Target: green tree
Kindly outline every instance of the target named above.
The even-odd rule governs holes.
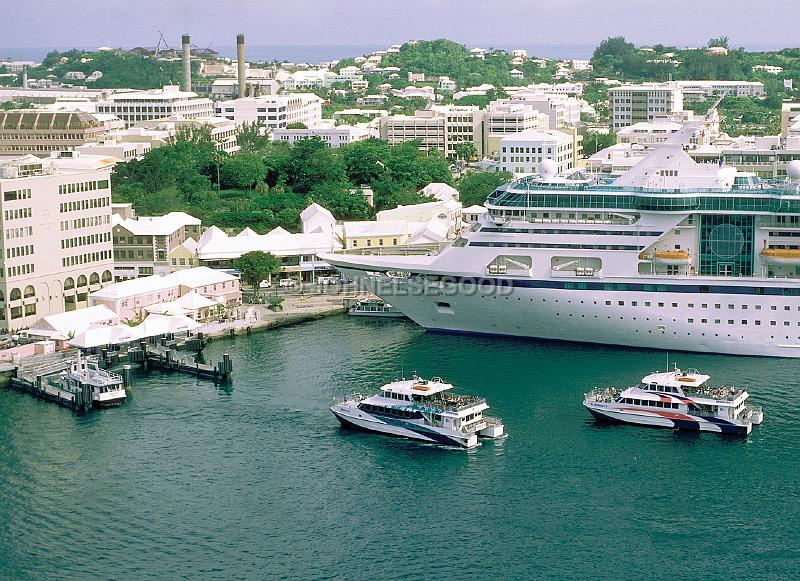
[[[616,143],[616,134],[612,133],[601,133],[592,131],[588,131],[584,134],[583,141],[583,150],[585,155],[591,155]]]
[[[713,38],[709,40],[707,46],[710,47],[717,47],[728,48],[729,39],[728,36],[722,36],[718,38]]]
[[[459,198],[464,207],[468,207],[474,205],[482,205],[488,196],[498,187],[513,180],[513,175],[507,172],[470,172],[461,177],[457,182],[455,186],[459,192]]]
[[[266,135],[263,123],[255,121],[249,123],[247,122],[243,123],[237,136],[237,143],[243,151],[252,152],[256,152],[265,148],[270,141]]]
[[[301,122],[292,122],[294,123],[287,124],[286,128],[289,129],[306,129],[308,128],[306,124]]]
[[[229,187],[247,189],[253,188],[256,184],[264,181],[267,170],[262,160],[259,156],[249,153],[239,153],[241,154],[225,159],[220,168],[220,180],[223,187]]]
[[[468,161],[472,160],[476,158],[478,153],[477,148],[473,141],[468,140],[464,140],[456,145],[456,152],[457,158],[461,160]]]
[[[268,279],[271,275],[279,273],[281,269],[281,260],[268,252],[256,251],[252,251],[242,255],[238,259],[234,260],[233,265],[240,273],[241,279],[245,284],[250,285],[253,289],[253,298],[257,296],[259,285],[262,281]]]

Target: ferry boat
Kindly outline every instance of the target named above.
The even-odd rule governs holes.
[[[374,298],[370,298],[360,300],[348,309],[348,314],[356,316],[385,317],[404,317],[403,313],[390,304],[380,299]]]
[[[368,397],[357,395],[351,396],[334,405],[330,409],[343,426],[434,443],[467,448],[476,447],[479,437],[498,438],[504,436],[504,427],[500,419],[484,416],[483,412],[489,408],[485,400],[475,396],[447,394],[454,387],[437,377],[427,380],[415,375],[409,380],[404,379],[384,385],[379,393]]]
[[[710,377],[691,369],[684,372],[676,367],[673,371],[653,373],[644,377],[639,385],[619,391],[615,388],[595,389],[585,394],[583,404],[594,417],[600,420],[648,426],[743,435],[749,434],[754,426],[764,421],[762,407],[747,404],[748,392],[734,387],[713,387],[706,384]]]
[[[698,164],[683,149],[683,144],[701,130],[699,122],[690,122],[619,178],[609,184],[580,172],[554,174],[552,164],[540,164],[540,172],[503,185],[488,196],[484,217],[444,249],[432,255],[358,255],[345,252],[324,255],[324,260],[398,308],[405,315],[428,330],[515,336],[663,349],[759,356],[800,357],[800,160],[789,162],[786,181],[764,184],[756,176],[716,164]]]
[[[117,374],[100,368],[97,362],[88,360],[79,353],[76,358],[71,364],[69,368],[56,377],[53,382],[56,387],[71,393],[80,393],[84,386],[88,386],[91,390],[92,403],[93,407],[109,407],[122,404],[126,400],[127,395],[123,385],[123,378]]]

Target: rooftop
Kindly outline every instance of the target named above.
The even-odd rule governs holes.
[[[113,226],[121,226],[133,234],[138,236],[155,235],[170,235],[179,229],[189,225],[198,226],[202,223],[200,220],[184,212],[171,212],[165,215],[156,217],[140,217],[136,219],[123,219],[117,214],[112,215],[112,222]]]

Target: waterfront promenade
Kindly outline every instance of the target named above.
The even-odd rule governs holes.
[[[206,323],[200,330],[208,337],[229,336],[232,330],[234,334],[242,334],[284,326],[325,317],[346,312],[345,301],[366,297],[364,291],[358,292],[354,288],[344,289],[335,287],[333,292],[322,292],[317,289],[279,293],[284,299],[281,310],[271,311],[266,304],[249,304],[245,303],[233,310],[232,317],[223,321]],[[271,293],[262,293],[262,298],[267,298]],[[246,293],[244,299],[251,299],[250,295]]]

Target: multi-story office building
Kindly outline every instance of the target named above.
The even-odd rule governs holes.
[[[549,128],[549,115],[539,111],[532,106],[524,102],[494,101],[488,105],[485,111],[484,126],[487,155],[494,155],[500,152],[500,141],[508,135],[530,130],[545,130]]]
[[[334,125],[332,121],[327,120],[315,127],[291,129],[286,128],[274,129],[271,134],[271,139],[275,141],[285,141],[291,144],[299,140],[311,138],[320,138],[327,146],[335,148],[359,141],[365,141],[371,137],[370,131],[366,126]]]
[[[483,156],[486,150],[483,135],[484,111],[475,106],[434,106],[428,109],[417,111],[413,116],[403,115],[388,116],[381,119],[381,137],[392,144],[415,140],[420,140],[420,148],[428,150],[437,149],[444,155],[451,158],[457,157],[457,145],[464,140],[474,142],[479,157]]]
[[[800,102],[784,102],[781,107],[781,137],[787,137],[800,134]]]
[[[195,92],[181,91],[178,86],[169,85],[159,89],[153,89],[145,91],[135,91],[114,93],[96,105],[98,113],[109,113],[115,115],[124,121],[127,127],[143,122],[174,116],[186,119],[212,117],[214,108],[211,100],[200,97]]]
[[[271,95],[257,97],[220,101],[215,104],[215,114],[232,121],[239,125],[246,123],[259,123],[270,129],[284,128],[289,124],[302,123],[308,127],[318,125],[322,118],[322,99],[312,94],[297,94]]]
[[[764,95],[764,86],[763,82],[749,81],[709,80],[679,80],[672,83],[683,91],[683,100],[687,102],[706,100],[709,97],[726,96],[749,97],[756,97]]]
[[[110,130],[119,129],[122,125],[121,121],[114,119],[99,119],[94,115],[79,111],[13,110],[0,112],[0,156],[19,156],[31,154],[46,158],[53,152],[68,151],[87,143],[102,141]]]
[[[580,116],[581,106],[579,101],[573,97],[561,94],[544,93],[527,90],[522,90],[514,94],[508,99],[499,102],[517,102],[524,103],[539,111],[548,115],[549,119],[549,129],[558,129],[578,126],[580,122]]]
[[[113,219],[114,280],[118,281],[158,274],[167,274],[183,266],[195,266],[186,264],[184,244],[188,239],[199,240],[201,221],[183,212],[173,212],[157,217],[135,217],[130,204],[115,204]],[[184,260],[184,264],[179,264],[179,253]]]
[[[88,294],[112,282],[113,254],[111,231],[111,206],[110,173],[115,160],[105,156],[90,156],[69,152],[60,157],[41,159],[34,156],[25,156],[0,162],[0,257],[0,328],[12,331],[26,328],[40,317],[88,306]]]
[[[530,130],[505,136],[500,142],[500,150],[498,170],[519,174],[531,174],[539,171],[539,164],[545,160],[553,160],[555,172],[564,172],[574,167],[575,161],[575,151],[572,137],[560,131],[554,130]]]
[[[673,83],[643,83],[641,84],[626,84],[616,87],[612,87],[608,90],[610,109],[611,128],[614,132],[638,122],[649,121],[662,117],[683,109],[683,94],[682,89]]]

